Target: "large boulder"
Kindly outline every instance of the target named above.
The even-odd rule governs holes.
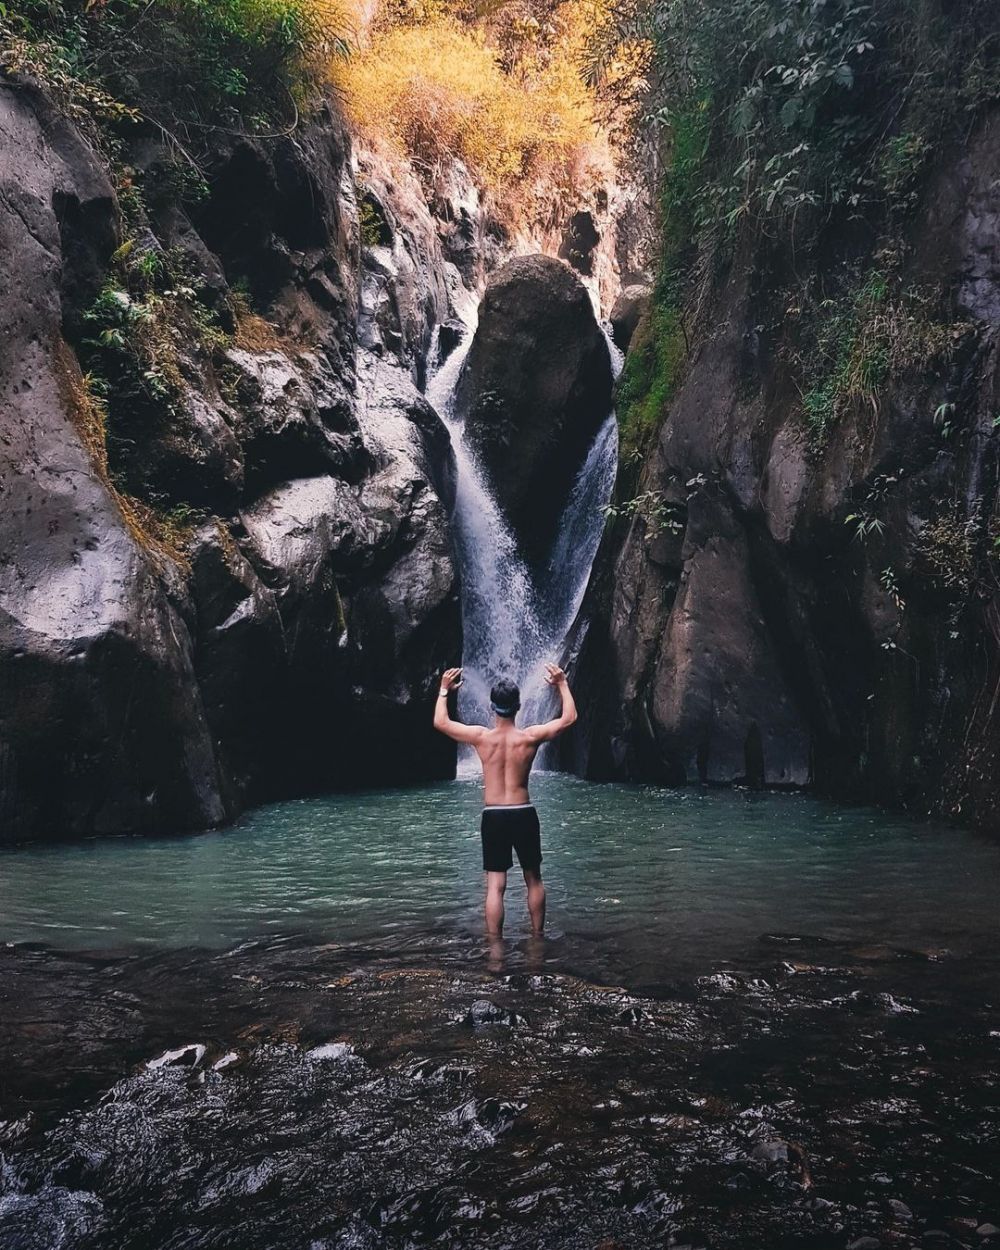
[[[627,351],[642,318],[650,304],[652,293],[652,284],[641,276],[625,283],[612,307],[609,318],[615,345],[623,352]]]
[[[456,389],[456,413],[465,423],[466,436],[481,463],[527,557],[535,563],[543,562],[551,547],[559,517],[596,431],[611,410],[612,373],[609,350],[583,283],[565,263],[545,256],[515,257],[491,278],[483,298],[478,327]]]
[[[279,714],[283,742],[270,763],[284,790],[295,791],[331,783],[341,786],[411,782],[453,775],[454,746],[434,731],[431,723],[438,673],[461,654],[460,619],[446,505],[441,500],[452,474],[446,430],[401,369],[370,361],[362,371],[362,419],[375,471],[358,487],[328,475],[278,485],[243,513],[244,551],[274,595],[283,629],[287,675]],[[243,595],[255,617],[261,611]]]
[[[362,485],[361,500],[369,516],[381,519],[388,527],[387,539],[368,576],[348,584],[345,600],[352,671],[356,687],[366,692],[359,708],[353,743],[363,749],[354,764],[354,775],[369,785],[377,781],[399,783],[454,775],[455,746],[431,727],[440,671],[459,661],[462,650],[458,579],[453,559],[450,511],[454,497],[455,467],[451,443],[442,421],[400,370],[376,364],[368,376],[362,368],[362,420],[379,467]]]

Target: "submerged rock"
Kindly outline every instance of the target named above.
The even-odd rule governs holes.
[[[536,561],[549,552],[571,486],[595,434],[611,409],[612,372],[609,351],[585,287],[568,266],[548,256],[525,256],[510,261],[489,280],[480,309],[479,324],[456,389],[455,412],[465,423],[467,440],[476,453],[526,555]]]

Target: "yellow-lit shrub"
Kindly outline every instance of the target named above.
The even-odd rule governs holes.
[[[466,25],[441,12],[424,18],[420,24],[384,27],[376,23],[368,46],[356,52],[336,70],[349,112],[357,128],[373,143],[386,143],[410,157],[421,171],[431,175],[440,162],[458,158],[483,189],[510,206],[523,201],[537,183],[577,182],[595,170],[609,168],[608,150],[596,126],[590,98],[574,59],[580,33],[567,24],[538,56],[531,47],[510,73],[503,69],[486,30]]]

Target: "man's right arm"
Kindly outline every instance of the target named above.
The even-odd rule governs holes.
[[[561,710],[559,716],[543,724],[527,728],[525,732],[536,742],[545,742],[554,739],[575,723],[577,719],[576,705],[564,671],[553,664],[547,664],[546,681],[557,689],[561,700]]]
[[[482,726],[468,726],[451,718],[448,709],[448,697],[452,688],[457,686],[461,673],[460,667],[447,670],[442,676],[440,688],[436,701],[433,722],[434,728],[460,743],[476,744],[485,732]]]

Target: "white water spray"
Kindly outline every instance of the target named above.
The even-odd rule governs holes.
[[[475,332],[475,320],[470,317],[464,339],[429,382],[427,395],[449,429],[456,460],[455,535],[462,582],[463,649],[463,684],[459,694],[459,713],[466,723],[490,724],[489,693],[492,683],[504,676],[522,688],[522,723],[534,723],[554,714],[553,697],[544,680],[544,663],[558,661],[583,598],[604,525],[602,509],[611,496],[617,464],[618,428],[613,412],[603,423],[577,476],[559,524],[556,541],[541,584],[535,584],[477,460],[454,413],[454,393]],[[621,354],[608,339],[616,377],[621,364]]]

